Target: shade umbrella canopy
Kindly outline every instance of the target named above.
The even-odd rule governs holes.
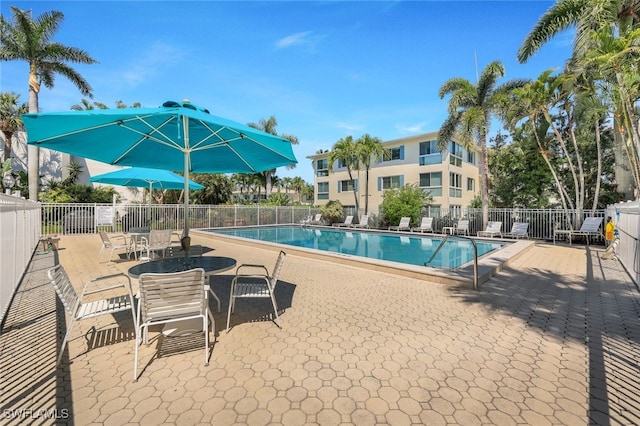
[[[92,182],[113,185],[154,189],[166,189],[179,190],[184,189],[184,177],[167,170],[156,169],[137,167],[131,167],[102,174],[90,177],[89,181]],[[203,185],[190,180],[188,184],[190,190],[195,190],[204,189]]]
[[[190,173],[255,173],[297,163],[290,141],[230,120],[212,115],[205,109],[196,106],[186,101],[180,103],[170,101],[157,108],[136,108],[106,109],[29,114],[21,116],[28,134],[28,144],[46,148],[80,157],[92,159],[114,165],[140,167],[184,172],[185,236],[188,235],[187,207],[189,202],[188,185]]]

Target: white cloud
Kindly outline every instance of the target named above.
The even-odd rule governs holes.
[[[314,41],[311,37],[313,31],[306,31],[304,32],[299,32],[283,38],[279,40],[275,43],[277,49],[282,49],[287,48],[295,46],[314,46]]]
[[[412,125],[400,124],[396,124],[396,129],[402,132],[409,133],[420,133],[425,132],[424,127],[428,124],[425,122],[421,122]]]

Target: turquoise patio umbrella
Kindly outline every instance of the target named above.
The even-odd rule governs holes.
[[[233,121],[210,114],[208,110],[185,101],[181,102],[167,101],[159,108],[133,108],[74,111],[28,114],[22,116],[28,137],[28,144],[46,148],[80,157],[92,159],[114,165],[150,168],[184,172],[185,237],[189,230],[187,211],[189,202],[188,182],[190,173],[255,173],[297,163],[290,141]]]
[[[150,209],[151,201],[151,194],[153,189],[157,189],[161,190],[165,189],[180,190],[184,189],[184,178],[178,174],[165,170],[137,167],[131,167],[102,174],[90,177],[89,182],[130,187],[149,188],[149,195],[148,204]],[[189,179],[189,190],[195,190],[204,189],[204,186]]]

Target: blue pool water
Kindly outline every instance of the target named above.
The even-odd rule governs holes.
[[[423,266],[430,259],[442,240],[443,236],[412,235],[359,231],[352,231],[344,228],[340,229],[331,229],[295,226],[263,227],[240,228],[230,229],[211,229],[206,231],[215,233],[287,245],[383,260]],[[470,241],[456,238],[449,238],[428,266],[438,268],[453,269],[473,260],[473,246]],[[507,243],[481,240],[475,240],[479,257],[502,247]]]

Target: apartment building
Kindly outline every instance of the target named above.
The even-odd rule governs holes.
[[[384,191],[391,188],[398,188],[408,184],[416,185],[431,194],[432,200],[428,207],[430,216],[438,216],[440,208],[457,210],[468,206],[473,199],[480,193],[480,150],[476,147],[468,150],[455,140],[450,141],[446,151],[440,152],[437,148],[437,131],[388,141],[382,143],[390,152],[390,158],[373,163],[369,173],[369,211],[373,214],[377,214],[379,205],[382,204]],[[346,207],[355,207],[353,188],[356,187],[360,208],[364,208],[365,187],[366,179],[364,170],[353,171],[353,180],[349,179],[347,168],[342,164],[333,164],[333,171],[329,172],[328,151],[307,157],[313,161],[314,169],[314,204],[323,205],[332,200],[338,200]]]

